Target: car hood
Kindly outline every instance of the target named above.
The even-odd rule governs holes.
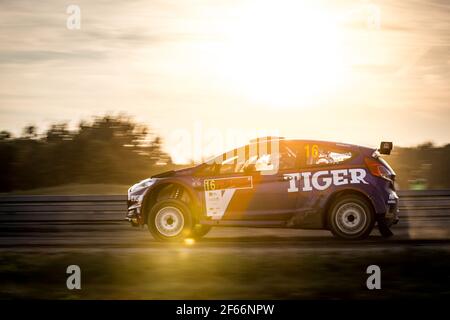
[[[188,175],[192,174],[194,170],[197,167],[187,167],[189,168],[185,168],[176,170],[171,170],[160,173],[152,176],[151,178],[164,178],[176,176]]]

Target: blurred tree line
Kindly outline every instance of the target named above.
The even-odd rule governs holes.
[[[94,117],[90,122],[82,121],[76,130],[69,130],[67,123],[52,124],[43,134],[38,134],[36,126],[27,126],[20,137],[14,137],[7,131],[0,131],[0,164],[2,171],[0,178],[0,192],[4,192],[54,186],[72,183],[105,183],[130,185],[155,173],[176,168],[169,156],[161,150],[161,139],[150,132],[148,127],[138,124],[128,117],[121,115],[115,116],[107,115],[102,117]],[[397,173],[397,183],[401,189],[424,189],[450,189],[450,144],[439,148],[429,142],[416,147],[408,148],[395,147],[391,155],[384,157]]]
[[[115,116],[108,115],[101,117],[96,117],[90,122],[81,122],[77,130],[69,130],[67,123],[53,124],[44,134],[38,134],[36,126],[29,126],[25,127],[21,136],[16,138],[6,131],[0,131],[0,164],[2,171],[0,178],[0,192],[7,192],[13,190],[52,186],[70,183],[100,183],[131,184],[150,175],[155,172],[165,170],[172,166],[170,157],[161,150],[161,138],[153,135],[146,126],[135,123],[131,118],[121,115]]]
[[[396,179],[400,189],[450,189],[450,172],[449,168],[450,158],[450,144],[440,147],[435,146],[430,142],[411,148],[394,147],[392,154],[384,157],[393,168],[397,175]]]

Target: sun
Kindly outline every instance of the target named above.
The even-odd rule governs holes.
[[[235,91],[257,102],[276,107],[309,105],[334,92],[344,80],[344,66],[339,29],[332,16],[323,8],[307,6],[300,1],[255,1],[247,4],[238,11],[225,31],[225,44],[220,49],[220,62],[217,68],[221,74]]]

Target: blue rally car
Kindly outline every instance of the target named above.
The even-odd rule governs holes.
[[[146,225],[156,240],[177,241],[187,238],[198,238],[204,235],[214,226],[299,228],[304,229],[327,229],[340,239],[362,239],[368,236],[376,223],[381,234],[386,237],[391,235],[390,226],[397,223],[398,199],[394,185],[395,173],[385,160],[381,158],[381,154],[391,154],[392,142],[382,142],[379,149],[340,143],[308,140],[290,140],[274,137],[258,138],[242,148],[235,149],[194,167],[159,174],[133,185],[128,191],[128,208],[127,219],[134,226]]]

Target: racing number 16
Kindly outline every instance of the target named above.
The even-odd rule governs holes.
[[[204,186],[206,191],[216,190],[215,189],[215,181],[213,180],[204,180]]]
[[[319,148],[317,144],[312,145],[311,149],[309,144],[306,144],[304,148],[305,149],[306,157],[308,160],[312,155],[312,158],[317,158],[319,154]]]

